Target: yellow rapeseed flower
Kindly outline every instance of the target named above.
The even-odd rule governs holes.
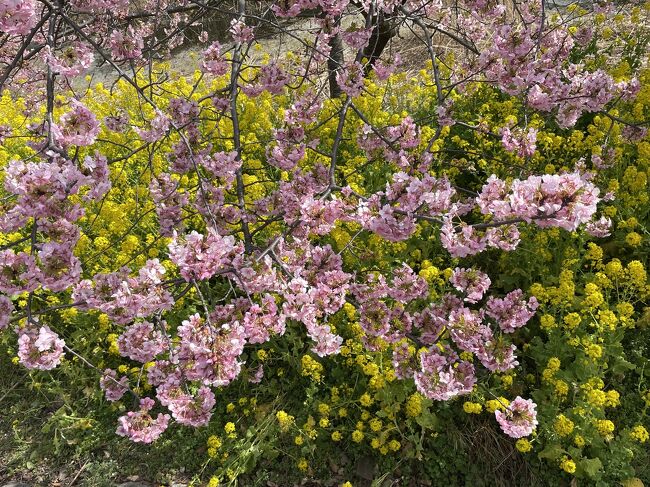
[[[532,446],[530,442],[526,439],[524,438],[520,438],[515,444],[517,450],[523,453],[526,453],[532,450]]]
[[[567,436],[573,432],[574,427],[574,423],[568,418],[562,414],[557,416],[555,420],[553,425],[554,429],[558,435],[563,436]]]
[[[635,440],[641,443],[645,443],[650,437],[649,433],[644,426],[640,425],[635,425],[630,432],[630,437]]]
[[[482,408],[481,404],[467,401],[463,403],[463,409],[465,413],[470,414],[479,414],[481,413],[483,408]]]
[[[574,461],[565,456],[561,460],[560,464],[560,468],[566,472],[570,474],[571,474],[575,473],[576,469],[576,465]]]

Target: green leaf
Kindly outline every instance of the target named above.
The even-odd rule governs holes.
[[[415,420],[420,426],[426,430],[432,430],[436,428],[439,424],[439,420],[437,416],[426,409],[422,414],[416,417]]]
[[[547,446],[538,454],[539,458],[543,458],[551,460],[555,460],[559,459],[562,455],[566,453],[564,449],[562,448],[560,444],[551,444]]]
[[[621,357],[617,357],[614,364],[610,367],[611,372],[617,374],[621,374],[629,370],[635,370],[636,366]]]
[[[600,472],[603,467],[602,461],[598,458],[589,459],[585,458],[578,462],[577,466],[577,470],[581,471],[586,477],[591,478],[595,478]]]
[[[571,446],[567,448],[567,451],[569,455],[574,461],[578,460],[582,458],[582,451],[581,449],[576,447]]]

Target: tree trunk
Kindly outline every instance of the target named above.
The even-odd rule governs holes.
[[[364,69],[366,77],[372,72],[375,63],[380,57],[388,43],[397,33],[397,27],[395,22],[393,16],[380,13],[373,21],[373,28],[368,45],[364,49],[363,56],[367,59],[367,63]]]
[[[343,66],[344,60],[343,44],[342,39],[339,33],[338,33],[329,40],[330,54],[328,60],[328,74],[330,94],[330,98],[339,98],[342,94],[341,89],[336,79],[337,71]],[[340,27],[340,16],[336,23],[336,27]]]

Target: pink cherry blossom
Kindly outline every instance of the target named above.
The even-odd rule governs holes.
[[[149,129],[139,128],[135,128],[136,133],[138,134],[143,141],[150,143],[156,142],[162,139],[167,133],[171,124],[170,119],[165,115],[161,111],[157,110],[154,118],[149,123]]]
[[[58,366],[63,356],[64,341],[46,325],[40,326],[40,328],[33,327],[29,326],[23,329],[18,332],[18,355],[20,363],[27,368],[43,370],[50,370]]]
[[[525,400],[518,395],[503,412],[499,410],[495,410],[495,416],[504,433],[513,438],[520,438],[531,435],[538,423],[537,419],[536,404],[531,400]]]
[[[448,320],[448,326],[452,340],[462,350],[470,352],[475,352],[478,348],[479,344],[492,339],[493,333],[489,327],[482,319],[480,313],[474,310],[462,306],[451,311]]]
[[[279,312],[275,300],[271,295],[267,294],[262,299],[260,304],[252,304],[244,316],[242,322],[247,338],[248,343],[255,344],[263,343],[269,340],[272,334],[281,335],[285,333],[285,316]]]
[[[75,101],[72,104],[72,109],[61,116],[59,122],[52,127],[52,130],[56,141],[64,145],[73,145],[84,146],[91,145],[95,140],[100,130],[100,126],[94,114],[85,106],[79,102]]]
[[[262,383],[261,382],[264,377],[264,368],[263,364],[260,364],[251,375],[249,378],[249,382],[255,384],[257,384]]]
[[[442,224],[440,237],[443,247],[454,257],[464,257],[476,254],[482,251],[486,248],[487,239],[472,227],[462,222],[458,227],[454,227],[451,218],[445,217]]]
[[[486,306],[486,314],[495,320],[504,333],[512,333],[518,328],[522,327],[534,316],[538,303],[535,297],[531,297],[527,302],[522,298],[523,293],[519,288],[509,293],[503,298],[489,297]]]
[[[47,60],[53,71],[67,77],[73,77],[82,73],[90,67],[94,59],[94,53],[92,47],[87,44],[80,42],[74,42],[64,48],[61,52],[48,54]]]
[[[586,225],[585,230],[588,234],[595,237],[602,238],[609,236],[611,233],[611,229],[612,223],[611,219],[603,216],[600,219],[590,222]]]
[[[355,97],[361,94],[364,84],[363,68],[358,62],[352,62],[342,67],[336,74],[336,79],[342,91],[351,97]]]
[[[136,318],[143,318],[158,312],[170,309],[173,303],[173,298],[165,288],[160,285],[161,279],[165,272],[164,268],[157,259],[149,259],[136,277],[129,277],[128,269],[124,268],[117,272],[106,274],[102,273],[94,275],[92,280],[88,279],[81,280],[73,289],[72,298],[80,303],[79,308],[84,309],[95,309],[105,313],[115,322],[121,324],[129,323]]]
[[[17,35],[27,35],[36,23],[35,0],[0,0],[0,32],[4,32],[8,34]]]
[[[246,344],[245,329],[238,322],[219,324],[211,324],[196,314],[183,321],[177,332],[181,340],[176,357],[186,377],[190,380],[198,380],[207,385],[225,386],[235,379],[240,373],[242,364],[240,357]]]
[[[473,364],[465,361],[457,361],[457,356],[453,353],[442,354],[436,349],[420,353],[420,369],[415,372],[414,379],[418,391],[428,398],[440,401],[447,401],[457,396],[470,393],[476,381]]]
[[[25,217],[42,218],[52,217],[74,221],[82,215],[81,208],[68,202],[68,196],[77,193],[82,186],[90,182],[72,162],[58,157],[56,157],[47,162],[27,162],[13,160],[7,165],[4,186],[7,191],[17,196],[15,212]]]
[[[116,371],[109,369],[105,369],[101,378],[100,379],[100,388],[104,391],[106,399],[112,402],[120,400],[128,389],[128,377],[124,376],[118,380]]]
[[[127,29],[126,33],[116,30],[113,31],[110,37],[110,45],[113,56],[116,60],[125,60],[136,59],[141,56],[144,43],[142,39],[135,31],[131,25]]]
[[[23,252],[15,253],[12,249],[0,251],[0,292],[11,295],[34,291],[39,285],[38,278],[38,272],[35,259],[30,254]]]
[[[11,315],[14,309],[12,301],[6,296],[0,295],[0,330],[7,328],[7,327],[10,322]]]
[[[230,24],[229,32],[233,38],[234,41],[238,43],[246,43],[252,41],[254,37],[252,27],[248,26],[241,20],[233,19]]]
[[[96,151],[94,156],[86,156],[83,161],[82,170],[87,177],[89,190],[84,196],[84,200],[99,200],[111,189],[112,185],[110,178],[110,174],[107,158]]]
[[[514,345],[506,343],[502,338],[492,338],[485,342],[479,344],[475,352],[484,367],[493,372],[505,372],[516,367],[519,363],[516,359],[515,353],[516,349]]]
[[[171,260],[179,267],[181,275],[188,281],[208,279],[228,265],[229,255],[236,250],[235,239],[231,236],[221,236],[214,228],[209,228],[206,236],[194,231],[184,237],[184,242],[176,235],[169,247]]]
[[[178,191],[178,183],[172,179],[169,174],[164,173],[152,179],[150,183],[150,189],[153,200],[156,204],[156,211],[160,224],[160,233],[164,236],[172,236],[175,230],[180,230],[182,226],[183,207],[189,203],[189,199],[186,193]]]
[[[166,339],[162,334],[160,330],[155,330],[153,324],[148,322],[143,322],[129,326],[123,334],[118,339],[118,348],[121,355],[143,363],[150,362],[159,354],[163,352],[167,349],[168,343]]]
[[[73,254],[73,250],[68,241],[63,244],[51,241],[43,244],[38,252],[38,279],[42,287],[57,292],[62,291],[69,288],[78,282],[81,274],[81,264],[78,258]]]
[[[520,129],[511,131],[510,127],[505,127],[501,130],[502,138],[502,143],[505,149],[510,152],[516,152],[519,157],[530,157],[536,152],[537,129],[533,128],[529,128],[527,132],[524,132]]]
[[[367,45],[372,33],[372,30],[363,28],[359,29],[352,29],[352,28],[342,32],[342,37],[344,41],[354,49],[361,49]]]
[[[216,152],[208,156],[201,159],[201,165],[207,169],[213,176],[223,179],[226,185],[234,181],[236,172],[241,166],[243,164],[236,151],[232,151],[228,153],[224,152]]]
[[[203,53],[203,58],[201,65],[202,70],[215,76],[222,76],[229,70],[229,62],[223,57],[221,44],[218,42],[213,42]]]
[[[147,398],[140,399],[140,411],[130,411],[125,415],[118,418],[118,427],[116,431],[118,435],[126,437],[135,442],[146,443],[151,443],[159,438],[162,433],[167,429],[171,417],[167,414],[159,413],[155,420],[148,412],[154,407],[154,400]]]
[[[189,426],[198,427],[207,425],[211,417],[213,408],[216,402],[215,396],[209,387],[201,386],[195,394],[188,394],[177,378],[173,377],[158,387],[157,392],[157,396],[163,406],[166,406],[171,412],[173,418],[181,424]]]
[[[464,301],[471,303],[476,303],[481,300],[491,283],[489,276],[483,272],[472,269],[458,268],[457,266],[454,270],[450,279],[451,284],[458,290],[464,293],[465,295]]]

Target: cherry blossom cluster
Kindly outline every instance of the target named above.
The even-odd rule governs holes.
[[[379,192],[359,204],[358,219],[365,227],[384,238],[391,241],[398,241],[407,239],[416,231],[416,216],[430,217],[444,215],[452,210],[452,199],[457,193],[445,177],[438,179],[427,174],[421,179],[399,171],[393,175],[392,183],[386,185],[386,192]]]
[[[534,430],[538,423],[535,403],[531,400],[527,400],[517,396],[507,407],[504,411],[496,410],[495,413],[496,418],[504,433],[513,438],[520,438],[530,435]]]
[[[467,394],[471,392],[476,382],[475,368],[470,362],[458,359],[458,355],[454,352],[440,353],[435,348],[420,354],[420,368],[413,376],[417,388],[426,397],[440,401],[446,401],[462,394]]]
[[[0,3],[0,31],[8,34],[17,35],[23,35],[28,34],[33,27],[37,20],[36,15],[36,2],[33,0],[2,0]]]
[[[312,349],[317,355],[324,356],[339,353],[343,338],[333,333],[325,318],[341,309],[345,303],[352,275],[344,272],[342,258],[329,246],[322,247],[309,245],[307,252],[298,252],[298,248],[284,247],[279,249],[279,258],[288,261],[286,268],[293,277],[283,288],[285,301],[282,308],[283,314],[287,317],[298,321],[304,324],[308,335],[316,344]]]
[[[161,434],[167,429],[171,415],[160,413],[154,419],[149,413],[156,403],[152,398],[143,398],[140,402],[140,410],[128,412],[125,416],[118,418],[118,427],[116,431],[118,435],[127,437],[134,442],[151,443],[160,437]]]
[[[149,185],[152,198],[155,204],[156,212],[160,225],[160,234],[164,236],[172,236],[175,229],[183,229],[183,207],[189,204],[189,198],[187,193],[178,191],[179,183],[173,180],[168,173],[163,173],[152,179]]]
[[[457,187],[456,182],[434,171],[435,153],[429,150],[444,128],[455,125],[453,98],[484,82],[566,128],[574,126],[583,114],[599,112],[619,100],[629,100],[641,89],[637,79],[617,83],[609,74],[572,61],[572,52],[589,44],[593,34],[589,25],[576,30],[548,18],[540,2],[525,0],[518,7],[519,21],[511,21],[503,3],[465,0],[452,17],[440,1],[301,0],[271,3],[276,18],[310,17],[309,39],[302,41],[304,53],[271,57],[260,63],[249,54],[260,37],[252,15],[232,11],[226,39],[210,42],[208,33],[201,32],[200,76],[215,88],[200,101],[193,93],[156,102],[163,94],[149,69],[154,61],[180,45],[209,9],[199,2],[182,3],[187,13],[176,12],[170,2],[74,0],[56,6],[34,0],[0,0],[0,87],[21,93],[26,85],[29,115],[44,113],[43,122],[30,125],[29,155],[3,167],[4,192],[0,201],[0,232],[24,232],[25,237],[0,248],[0,330],[16,325],[19,362],[31,369],[50,370],[61,363],[66,344],[33,307],[34,295],[55,293],[78,310],[103,312],[121,329],[116,347],[123,358],[142,364],[156,398],[140,398],[140,408],[119,418],[118,434],[146,444],[156,440],[173,421],[198,428],[209,423],[216,401],[215,388],[225,387],[242,376],[255,383],[263,381],[264,369],[244,363],[245,350],[284,335],[288,325],[304,332],[312,352],[322,357],[339,353],[343,340],[330,321],[348,302],[357,306],[364,347],[373,352],[388,344],[398,378],[411,381],[426,398],[443,401],[472,392],[482,368],[503,373],[519,365],[509,336],[532,319],[538,303],[518,289],[500,297],[489,294],[491,281],[486,273],[466,266],[454,269],[443,297],[433,303],[428,283],[404,262],[385,272],[348,269],[327,238],[338,225],[349,223],[393,243],[413,238],[421,226],[436,226],[442,247],[454,258],[470,257],[489,248],[510,251],[519,245],[519,224],[574,231],[583,226],[593,236],[607,236],[611,220],[596,217],[600,191],[585,170],[539,176],[522,173],[519,180],[491,175],[479,190]],[[165,268],[158,259],[94,275],[74,253],[83,216],[111,190],[110,154],[97,151],[103,130],[121,134],[129,151],[150,150],[148,190],[158,221],[157,236],[170,237]],[[383,20],[422,29],[430,59],[437,105],[426,108],[437,124],[432,138],[415,116],[405,115],[377,127],[355,98],[363,94],[371,72],[382,81],[401,66],[399,57],[386,58],[376,39],[386,31]],[[121,109],[100,121],[75,87],[96,60],[108,66],[135,91],[140,117]],[[240,117],[265,95],[286,97],[290,102],[262,144],[263,171],[251,169]],[[537,423],[534,402],[519,397],[495,417],[505,433],[515,438],[531,434]],[[357,192],[341,168],[349,154],[347,144],[355,144],[368,162],[384,168],[381,183]],[[537,150],[537,128],[507,123],[497,131],[503,150],[530,160]],[[442,83],[438,57],[429,39],[444,26],[468,53]],[[119,401],[130,390],[128,378],[106,368],[98,382],[108,401]],[[177,327],[168,325],[165,314],[188,292],[196,307]],[[330,146],[319,138],[319,126],[338,119]],[[607,167],[614,157],[606,152],[591,159],[594,168]],[[228,289],[222,301],[204,298],[202,290]],[[322,80],[328,81],[332,102],[324,102]],[[642,137],[645,129],[627,128],[628,138]],[[159,18],[165,18],[165,40],[160,40]],[[149,74],[146,87],[131,73]],[[15,135],[0,127],[0,141]],[[156,404],[170,411],[152,416]],[[283,22],[267,21],[287,34]],[[28,305],[14,304],[26,292]],[[251,199],[252,187],[261,193]],[[189,189],[182,179],[194,181]]]
[[[63,76],[72,78],[85,72],[91,65],[94,59],[94,52],[91,46],[82,42],[77,41],[67,46],[59,53],[50,53],[48,59],[48,63],[53,71]]]
[[[110,369],[105,369],[99,382],[101,390],[103,391],[105,396],[108,401],[113,402],[120,400],[128,390],[128,377],[124,376],[117,380],[117,371]]]
[[[493,175],[488,179],[476,201],[483,215],[492,215],[496,220],[519,219],[534,223],[541,228],[558,227],[570,231],[576,230],[581,224],[589,223],[597,210],[598,197],[600,190],[584,175],[577,172],[554,175],[531,176],[524,180],[515,179],[510,185]]]
[[[474,354],[488,370],[504,372],[516,366],[515,346],[509,343],[504,336],[525,325],[532,317],[538,305],[534,297],[524,301],[522,290],[512,291],[503,298],[489,297],[482,308],[476,309],[467,307],[463,303],[475,304],[482,300],[490,284],[489,276],[477,270],[456,268],[449,281],[456,290],[461,292],[462,298],[450,293],[444,295],[439,303],[430,304],[421,311],[413,313],[394,305],[399,311],[399,321],[390,322],[391,309],[384,303],[370,307],[363,304],[359,309],[362,327],[364,322],[376,323],[379,319],[383,320],[381,335],[385,340],[388,335],[393,343],[405,338],[415,339],[420,343],[429,347],[438,344],[446,329],[453,345],[461,351]],[[414,374],[419,378],[419,389],[425,396],[433,398],[438,397],[441,391],[434,377],[438,374],[438,380],[444,384],[444,395],[466,393],[465,371],[463,381],[453,381],[445,371],[449,366],[457,367],[458,358],[450,344],[443,344],[445,351],[436,351],[434,356],[428,355],[420,360],[420,371],[410,355],[399,345],[394,348],[393,363],[402,379]],[[366,296],[384,295],[376,293],[383,288],[380,280],[375,291],[364,290]],[[376,328],[365,325],[364,330],[371,335],[376,334]],[[418,289],[418,285],[411,285],[411,289]],[[445,361],[440,357],[450,354]],[[461,370],[470,370],[468,365]],[[421,384],[428,384],[430,388],[426,388]]]
[[[591,27],[584,26],[571,35],[570,25],[558,23],[548,25],[549,19],[544,13],[539,2],[522,2],[517,9],[522,21],[519,25],[507,21],[507,10],[505,5],[477,1],[479,8],[461,17],[460,22],[473,38],[480,39],[480,55],[470,62],[471,69],[481,72],[486,78],[508,94],[525,97],[528,104],[534,109],[554,114],[558,124],[564,128],[573,127],[582,113],[599,111],[618,96],[628,97],[638,90],[637,79],[615,83],[612,77],[603,70],[588,71],[583,63],[571,63],[570,58],[573,48],[586,46],[591,40],[593,33]],[[531,155],[535,148],[535,132],[530,130],[518,140],[513,138],[508,127],[503,130],[503,145],[523,157]],[[484,27],[485,22],[496,27],[487,32]],[[475,36],[480,32],[485,34],[481,37]]]
[[[515,153],[521,157],[530,157],[535,153],[537,137],[537,129],[529,128],[525,133],[521,128],[511,131],[509,127],[505,127],[501,130],[502,140],[502,144],[507,151]]]
[[[61,116],[59,122],[53,125],[52,130],[56,141],[63,146],[73,145],[80,146],[87,146],[92,144],[99,133],[100,126],[95,116],[89,109],[79,102],[74,101],[72,109]]]
[[[80,204],[71,202],[70,197],[80,193],[83,187],[87,188],[82,201],[97,201],[111,188],[106,158],[97,153],[93,156],[86,156],[81,163],[76,163],[51,151],[47,151],[45,160],[39,162],[11,161],[5,171],[4,190],[13,197],[3,204],[5,212],[0,219],[0,229],[8,233],[28,226],[32,227],[28,248],[23,249],[18,245],[0,251],[0,292],[10,296],[22,293],[32,293],[39,289],[60,292],[68,289],[79,281],[82,271],[80,260],[72,253],[79,236],[79,229],[75,222],[84,214]],[[48,370],[60,363],[64,343],[53,330],[30,317],[25,327],[17,328],[20,360],[27,367]],[[8,298],[0,295],[3,311],[9,312],[14,308]],[[0,321],[1,326],[6,328],[10,316],[4,315]]]
[[[599,190],[589,179],[589,175],[576,172],[555,175],[531,176],[524,180],[516,179],[509,183],[494,175],[490,176],[476,198],[462,199],[446,178],[437,179],[429,175],[420,178],[398,171],[384,192],[377,192],[370,197],[360,200],[358,213],[354,218],[366,228],[391,241],[405,240],[415,233],[417,220],[430,220],[441,216],[441,243],[453,257],[463,257],[476,254],[490,247],[508,251],[517,247],[520,237],[516,224],[522,222],[533,223],[542,228],[557,227],[570,231],[576,230],[580,225],[601,226],[606,222],[595,223],[594,219],[597,209]],[[482,224],[469,224],[461,218],[475,209],[494,219],[494,223]]]
[[[101,273],[96,275],[91,279],[80,280],[73,288],[72,299],[79,304],[80,309],[93,309],[106,313],[114,322],[122,324],[130,323],[137,318],[144,318],[171,308],[174,301],[170,293],[161,284],[163,275],[167,272],[157,259],[150,259],[139,272],[137,277],[130,277],[128,268],[124,268],[117,272],[107,274]]]
[[[153,324],[148,322],[141,322],[129,326],[125,331],[118,339],[118,347],[120,354],[133,360],[144,363],[151,361],[158,355],[167,350],[168,344],[167,340],[163,336],[160,330],[155,330]]]
[[[209,387],[202,385],[194,395],[185,392],[180,382],[170,379],[157,388],[157,397],[162,405],[168,408],[171,412],[173,417],[178,423],[189,426],[198,427],[207,425],[210,419],[213,408],[216,402],[215,395]]]
[[[230,236],[222,237],[216,230],[209,228],[206,236],[194,231],[185,236],[185,241],[181,243],[176,235],[169,247],[170,259],[179,267],[182,277],[188,281],[208,279],[219,272],[232,258],[232,254],[242,250],[241,245],[236,246],[234,237]]]
[[[50,370],[58,366],[63,356],[64,341],[45,324],[39,328],[33,327],[29,327],[19,333],[18,342],[18,356],[21,364],[30,369]]]

